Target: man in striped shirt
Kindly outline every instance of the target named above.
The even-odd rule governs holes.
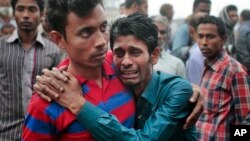
[[[241,124],[244,122],[246,124],[250,124],[249,121],[250,116],[248,115],[250,110],[250,78],[245,69],[241,64],[231,57],[228,54],[223,48],[226,38],[225,26],[222,20],[218,18],[211,16],[202,17],[198,23],[197,32],[198,33],[197,40],[201,51],[204,57],[206,57],[205,64],[205,71],[204,69],[201,85],[201,92],[204,98],[204,110],[197,123],[198,137],[198,141],[229,141],[229,133],[230,125]]]
[[[13,13],[17,24],[17,30],[11,35],[4,36],[0,38],[0,141],[19,141],[21,138],[21,130],[22,126],[26,113],[26,109],[29,101],[32,94],[32,86],[34,83],[36,75],[40,74],[43,68],[51,68],[59,63],[60,52],[56,45],[50,41],[40,35],[37,28],[40,23],[40,19],[43,13],[44,5],[44,0],[11,0],[11,4],[13,9]]]
[[[107,112],[116,116],[116,117],[122,125],[128,128],[133,127],[134,123],[135,104],[132,93],[121,83],[116,74],[112,61],[112,56],[111,51],[107,53],[108,47],[109,36],[107,27],[108,25],[101,0],[50,0],[48,3],[48,12],[47,14],[48,20],[53,30],[51,34],[52,39],[62,48],[66,50],[68,58],[61,63],[58,67],[68,66],[68,71],[72,73],[77,79],[68,80],[80,83],[81,87],[74,85],[75,89],[71,91],[73,92],[79,93],[93,104]],[[86,130],[86,127],[82,126],[73,114],[68,110],[54,101],[50,103],[42,99],[38,95],[34,95],[28,109],[28,115],[24,123],[22,140],[27,141],[39,140],[53,141],[57,140],[66,141],[90,141],[94,139],[90,133]]]

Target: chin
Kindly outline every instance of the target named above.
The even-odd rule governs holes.
[[[133,86],[138,84],[139,82],[140,81],[130,80],[122,80],[122,83],[128,86]]]

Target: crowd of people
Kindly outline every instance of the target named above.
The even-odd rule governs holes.
[[[174,5],[166,3],[159,7],[159,15],[148,16],[148,0],[125,0],[120,6],[120,15],[116,17],[110,23],[105,14],[105,7],[102,0],[1,0],[0,5],[0,97],[0,141],[54,141],[91,140],[108,141],[112,140],[137,141],[230,141],[230,125],[250,125],[250,9],[245,9],[238,14],[237,5],[226,5],[217,16],[210,15],[210,10],[213,6],[211,0],[194,0],[192,14],[178,27],[174,21]]]

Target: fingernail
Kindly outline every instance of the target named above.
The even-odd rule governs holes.
[[[55,96],[55,100],[56,99],[60,96],[56,94]]]
[[[194,102],[196,100],[194,98],[190,98],[190,102]]]
[[[64,89],[61,87],[59,88],[60,92],[63,92]]]

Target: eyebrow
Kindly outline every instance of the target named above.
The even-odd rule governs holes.
[[[87,30],[91,30],[96,29],[96,26],[90,25],[85,25],[87,26],[80,27],[80,28],[77,33],[78,34],[82,32]],[[105,24],[109,24],[108,23],[106,19],[105,21],[104,21],[100,24],[101,26]],[[109,25],[107,25],[107,26],[108,26]],[[99,26],[98,27],[99,29]]]

